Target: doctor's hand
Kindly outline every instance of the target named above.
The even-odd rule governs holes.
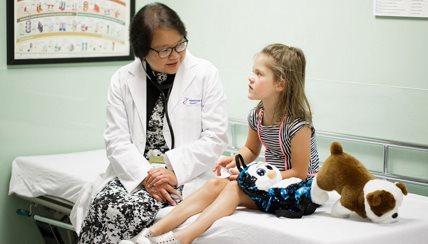
[[[166,183],[172,186],[176,186],[177,184],[177,179],[175,174],[172,170],[164,168],[156,168],[148,171],[147,181],[147,185],[156,187]]]
[[[162,185],[156,186],[151,186],[147,184],[146,185],[147,176],[146,179],[143,181],[143,185],[146,191],[154,198],[158,201],[161,202],[170,202],[168,203],[174,206],[176,205],[176,200],[175,202],[171,195],[176,195],[178,199],[182,200],[182,198],[180,192],[170,185],[166,183]]]

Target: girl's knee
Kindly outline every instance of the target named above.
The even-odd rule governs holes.
[[[230,181],[226,187],[225,186],[225,191],[227,191],[231,194],[233,194],[239,196],[240,199],[249,197],[242,191],[242,190],[239,185],[237,181]]]
[[[204,189],[208,189],[213,192],[221,192],[226,185],[227,185],[228,181],[227,179],[217,178],[216,178],[208,180],[205,184]]]
[[[240,192],[240,188],[237,181],[229,181],[227,184],[226,189],[229,191]]]
[[[230,187],[239,187],[238,183],[235,179],[234,181],[229,181],[228,184]]]

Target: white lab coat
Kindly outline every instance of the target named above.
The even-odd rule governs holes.
[[[184,185],[183,193],[184,197],[199,187],[205,179],[213,176],[211,170],[225,148],[227,144],[227,121],[226,100],[217,69],[208,61],[192,56],[188,50],[186,55],[176,74],[173,86],[168,103],[169,115],[175,138],[175,149],[166,152],[165,163],[174,170],[179,185]],[[147,175],[147,171],[152,168],[143,155],[146,141],[146,76],[140,60],[136,59],[135,61],[119,69],[112,77],[108,98],[106,127],[104,135],[106,146],[107,156],[110,162],[107,170],[93,183],[84,187],[71,213],[71,220],[78,234],[83,220],[87,214],[89,205],[93,198],[107,182],[117,177],[129,193],[135,190]],[[163,133],[167,144],[171,148],[171,135],[164,115],[164,122]]]

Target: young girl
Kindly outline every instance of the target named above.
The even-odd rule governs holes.
[[[300,49],[280,44],[273,44],[265,47],[261,52],[257,54],[254,61],[253,72],[249,79],[248,90],[248,98],[252,100],[260,100],[259,104],[249,112],[248,120],[250,128],[245,146],[239,150],[245,162],[251,162],[256,159],[260,152],[263,144],[265,148],[265,161],[276,166],[281,171],[282,179],[296,177],[306,181],[311,178],[319,169],[319,160],[316,147],[315,132],[312,124],[310,107],[304,91],[305,75],[305,58],[303,53]],[[232,175],[227,179],[218,178],[210,180],[199,190],[187,198],[173,209],[170,213],[148,229],[144,230],[132,240],[140,243],[190,243],[208,229],[219,218],[232,214],[238,205],[253,209],[258,209],[258,203],[254,201],[241,190],[236,180],[238,172],[232,170]],[[219,175],[221,167],[231,168],[237,166],[233,157],[226,157],[216,164],[213,170]],[[195,221],[186,228],[174,233],[172,231],[191,216],[201,213]]]

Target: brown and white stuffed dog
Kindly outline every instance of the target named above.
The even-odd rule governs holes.
[[[311,191],[311,197],[313,202],[321,205],[328,200],[328,193],[326,192],[336,190],[342,197],[336,202],[332,208],[332,214],[339,217],[348,217],[352,211],[364,218],[368,218],[374,222],[379,223],[390,223],[398,221],[398,207],[402,204],[403,196],[407,194],[407,189],[405,185],[401,183],[392,183],[388,181],[377,179],[354,157],[344,152],[341,145],[337,142],[333,142],[330,147],[331,155],[326,159],[317,175],[313,181]]]

